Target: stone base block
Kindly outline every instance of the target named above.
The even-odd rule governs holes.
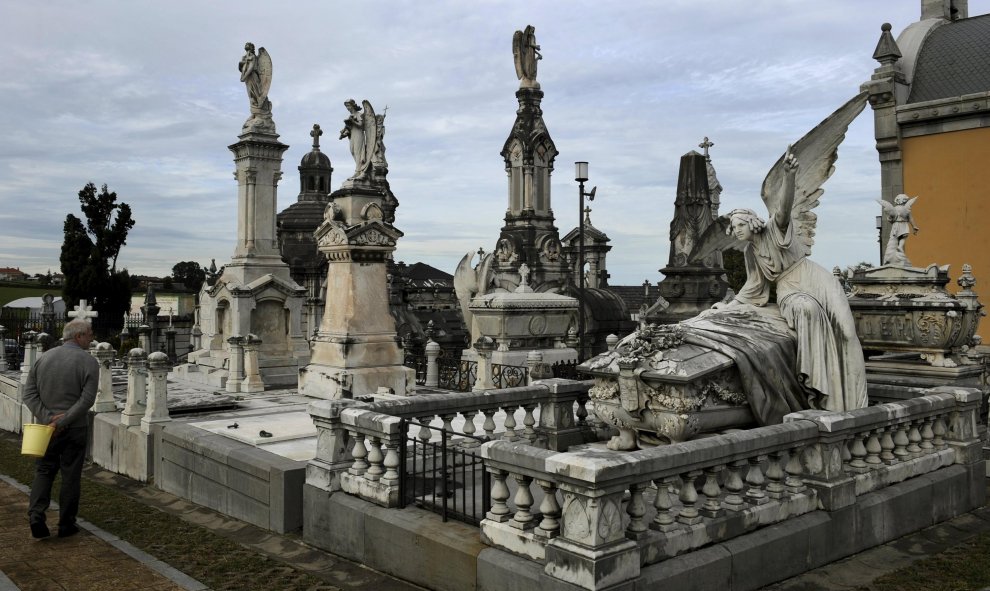
[[[620,541],[604,550],[592,551],[560,539],[556,539],[547,544],[545,574],[554,579],[575,585],[582,589],[594,590],[611,588],[617,585],[635,581],[640,576],[640,552],[637,542],[630,540]]]
[[[298,381],[300,393],[309,397],[334,400],[374,394],[382,387],[390,388],[395,395],[405,396],[415,387],[415,370],[400,365],[396,366],[361,368],[342,368],[312,363],[299,371]]]
[[[0,430],[16,433],[22,432],[22,425],[33,421],[33,417],[27,407],[18,399],[11,398],[3,394],[0,394]]]
[[[121,416],[118,412],[94,414],[91,436],[92,440],[91,456],[94,463],[108,470],[145,483],[152,479],[154,467],[153,454],[154,447],[153,436],[143,432],[140,427],[121,424]]]
[[[481,539],[487,544],[507,550],[513,553],[535,561],[544,562],[546,555],[546,538],[538,538],[532,529],[525,531],[511,525],[507,522],[498,522],[486,519],[481,522]]]

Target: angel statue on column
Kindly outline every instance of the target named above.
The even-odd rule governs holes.
[[[247,42],[244,47],[245,53],[238,65],[240,73],[240,80],[245,83],[248,96],[251,115],[244,125],[245,129],[257,125],[271,124],[271,103],[268,98],[268,93],[272,78],[272,62],[270,56],[263,46],[256,55],[254,43]]]
[[[716,309],[727,311],[755,310],[760,314],[774,314],[772,307],[767,307],[771,285],[775,285],[779,314],[796,336],[796,367],[792,368],[808,401],[799,401],[813,408],[841,411],[865,407],[867,399],[864,357],[846,295],[832,272],[808,259],[814,242],[817,218],[813,211],[823,193],[821,186],[833,173],[838,148],[850,123],[864,109],[866,94],[861,92],[787,150],[768,173],[761,191],[768,215],[765,220],[751,209],[735,209],[712,224],[691,255],[691,260],[700,260],[714,250],[732,247],[744,251],[747,279],[745,284],[730,302],[715,304]]]

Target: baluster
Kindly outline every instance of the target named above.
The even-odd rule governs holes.
[[[724,487],[728,493],[723,502],[723,506],[728,510],[735,511],[740,510],[744,508],[744,500],[740,494],[744,488],[744,484],[741,475],[741,469],[749,463],[745,460],[738,460],[727,464],[727,472],[724,483]]]
[[[878,431],[870,430],[868,434],[866,445],[867,456],[865,460],[866,464],[874,469],[878,465],[882,464],[881,456],[880,455],[882,450],[878,433]]]
[[[766,493],[762,490],[765,480],[760,464],[766,457],[763,455],[748,458],[749,467],[745,480],[748,487],[745,495],[746,501],[752,504],[763,504],[769,502]]]
[[[580,426],[584,426],[586,423],[589,414],[587,409],[587,405],[588,399],[584,397],[577,398],[577,411],[576,409],[577,424]]]
[[[630,497],[626,510],[630,518],[630,521],[626,529],[627,538],[637,539],[649,529],[644,519],[646,512],[646,507],[644,499],[644,491],[647,485],[643,483],[633,483],[629,485]]]
[[[494,440],[494,434],[496,426],[494,419],[494,415],[497,409],[487,409],[478,412],[484,417],[483,426],[486,436],[489,441]]]
[[[370,437],[370,450],[367,458],[369,463],[369,467],[365,475],[368,480],[373,481],[379,481],[384,471],[382,463],[384,458],[380,448],[380,438],[376,437]]]
[[[506,418],[504,422],[504,426],[505,430],[501,438],[506,441],[514,441],[520,438],[515,432],[515,428],[517,424],[514,415],[516,408],[514,407],[505,407],[502,409],[506,414]]]
[[[947,432],[944,416],[940,415],[935,418],[933,426],[933,431],[934,437],[932,442],[937,450],[942,450],[946,448],[947,444],[944,439]]]
[[[869,470],[865,458],[867,455],[867,449],[863,442],[864,438],[868,437],[868,433],[861,433],[854,436],[851,443],[850,450],[852,458],[849,464],[850,469],[855,472],[861,473]]]
[[[389,485],[394,485],[398,484],[399,476],[397,469],[399,465],[398,442],[387,442],[383,444],[386,450],[383,464],[385,471],[381,478],[381,483]]]
[[[513,517],[513,525],[521,529],[527,529],[533,526],[534,517],[530,510],[534,500],[530,488],[530,484],[533,478],[525,475],[517,474],[514,477],[517,483],[517,490],[514,499],[517,510]]]
[[[884,464],[890,465],[896,461],[896,457],[893,453],[895,446],[891,433],[891,427],[885,427],[880,429],[881,435],[880,444],[882,450],[880,456]]]
[[[781,465],[781,451],[776,451],[768,454],[769,460],[768,467],[766,473],[767,484],[765,488],[768,497],[775,499],[779,499],[784,496],[785,488],[783,483],[784,475]]]
[[[801,459],[801,448],[795,447],[790,450],[785,468],[787,475],[785,481],[785,485],[789,493],[796,494],[803,492],[807,488],[804,483],[801,477],[803,470]]]
[[[441,415],[442,425],[442,429],[446,431],[448,435],[454,432],[452,425],[453,420],[456,415],[456,413],[452,414],[447,414]]]
[[[933,417],[928,417],[924,419],[921,434],[922,440],[920,444],[919,444],[923,454],[929,454],[933,452],[935,447],[933,443],[934,435],[932,426],[933,422]]]
[[[556,498],[557,488],[556,482],[536,479],[536,481],[545,494],[540,505],[540,511],[542,515],[542,519],[534,533],[547,538],[552,538],[558,536],[560,527],[559,519],[561,514],[561,508]]]
[[[474,420],[477,415],[481,411],[476,411],[473,416],[468,412],[466,411],[462,413],[465,421],[462,431],[466,437],[462,440],[460,444],[462,448],[471,448],[481,445],[473,437],[476,431],[476,426]]]
[[[675,515],[672,509],[673,505],[669,489],[672,478],[666,478],[654,480],[654,484],[657,489],[654,505],[657,512],[655,517],[650,527],[653,529],[666,532],[676,528]]]
[[[432,430],[428,425],[433,420],[433,416],[428,416],[424,417],[421,417],[417,419],[420,424],[420,428],[416,437],[424,444],[430,440],[432,436]]]
[[[897,460],[898,461],[904,461],[910,457],[910,455],[907,450],[907,446],[909,442],[907,434],[907,423],[902,423],[896,426],[896,430],[893,437],[893,441],[895,446],[893,453]]]
[[[843,469],[845,470],[849,468],[849,463],[852,459],[852,455],[850,449],[851,441],[846,440],[843,445],[839,446],[841,461],[843,465]]]
[[[532,442],[536,439],[536,432],[534,428],[536,421],[533,412],[537,406],[534,403],[522,405],[525,411],[525,415],[523,420],[524,430],[522,438]]]
[[[503,522],[508,521],[511,512],[507,503],[510,493],[506,480],[509,474],[507,471],[493,468],[489,470],[492,478],[491,501],[491,507],[486,516],[487,519],[498,522]]]
[[[702,491],[706,498],[705,502],[700,510],[701,514],[710,518],[714,518],[718,517],[724,513],[719,500],[720,493],[721,493],[717,477],[722,468],[721,466],[713,466],[704,469],[706,479]]]
[[[348,431],[352,436],[354,443],[352,450],[353,461],[352,466],[348,469],[349,473],[358,476],[364,475],[368,468],[368,463],[365,459],[368,454],[367,448],[365,446],[365,434]]]
[[[907,447],[907,451],[913,459],[921,455],[922,450],[919,444],[922,440],[921,434],[918,425],[922,420],[911,421],[907,435],[909,443]]]
[[[685,473],[682,477],[682,485],[680,491],[679,498],[683,507],[678,516],[678,521],[684,524],[691,525],[701,522],[702,519],[696,506],[698,498],[694,480],[702,473],[699,469]]]

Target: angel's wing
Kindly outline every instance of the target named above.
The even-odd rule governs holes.
[[[909,211],[911,209],[914,203],[918,198],[918,196],[916,196],[911,198],[907,201],[906,205]]]
[[[522,31],[518,30],[514,33],[512,43],[514,60],[517,78],[521,80],[524,76],[522,63],[525,39]]]
[[[374,155],[377,146],[378,124],[373,107],[367,99],[362,101],[363,132],[365,133],[364,153],[362,161],[370,164]]]
[[[843,141],[848,126],[865,107],[867,92],[862,92],[841,107],[798,141],[791,149],[799,164],[795,180],[795,193],[790,217],[791,223],[795,224],[795,235],[804,247],[805,255],[810,255],[814,240],[817,217],[812,211],[818,204],[818,199],[823,193],[821,186],[833,173],[839,144]],[[764,181],[761,193],[771,219],[778,210],[783,197],[785,173],[784,160],[786,153],[773,166]]]
[[[720,216],[713,221],[699,238],[688,257],[688,263],[703,263],[706,257],[717,251],[722,251],[728,248],[738,248],[743,244],[729,232],[730,220],[727,216]]]
[[[257,67],[261,83],[262,93],[262,97],[267,97],[271,85],[273,69],[272,65],[272,61],[269,54],[264,47],[260,47],[258,54]]]
[[[892,204],[881,199],[876,200],[882,207],[883,215],[894,215],[894,207]]]

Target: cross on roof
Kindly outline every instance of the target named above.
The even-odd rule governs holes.
[[[92,318],[98,317],[98,312],[93,309],[88,303],[86,299],[82,299],[74,308],[73,310],[67,313],[67,315],[76,319],[82,319],[90,323],[92,322]]]
[[[311,137],[313,137],[313,150],[319,150],[319,139],[323,132],[318,124],[314,124],[311,132],[310,133]]]
[[[590,223],[590,214],[592,210],[590,206],[586,206],[584,210],[585,218],[585,223],[591,224]]]
[[[715,145],[713,142],[711,142],[707,136],[705,136],[702,143],[698,145],[703,149],[703,153],[706,159],[706,160],[710,160],[709,149]]]

